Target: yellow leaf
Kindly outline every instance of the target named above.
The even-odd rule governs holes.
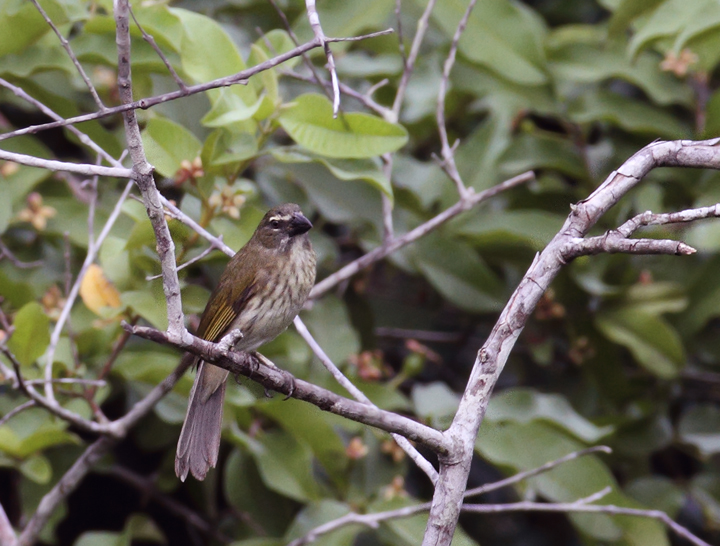
[[[88,269],[86,274],[81,283],[80,292],[81,297],[86,306],[96,314],[103,317],[102,309],[106,307],[119,308],[121,305],[120,296],[117,290],[114,286],[105,276],[101,267],[95,264],[91,264]]]

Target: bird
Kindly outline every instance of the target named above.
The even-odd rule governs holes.
[[[200,320],[196,335],[205,340],[217,342],[234,329],[238,329],[243,336],[234,345],[235,350],[250,353],[272,340],[286,329],[303,307],[314,284],[316,272],[316,256],[308,235],[312,225],[296,204],[288,203],[270,209],[263,217],[251,238],[229,261],[208,301]],[[221,435],[224,396],[228,371],[203,361],[196,357],[197,373],[190,393],[187,412],[178,443],[175,462],[175,474],[184,482],[190,472],[197,480],[203,480],[209,469],[217,464]]]

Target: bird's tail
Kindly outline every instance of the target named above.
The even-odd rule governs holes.
[[[175,462],[175,473],[184,482],[189,472],[198,480],[204,479],[210,467],[216,467],[221,437],[223,409],[227,371],[201,361],[190,395],[187,412],[178,443]]]

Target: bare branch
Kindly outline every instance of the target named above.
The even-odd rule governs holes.
[[[26,269],[38,267],[42,266],[44,264],[41,260],[29,262],[24,262],[17,258],[0,239],[0,260],[5,258],[9,260],[14,266],[20,269]]]
[[[0,546],[15,546],[17,543],[17,537],[13,528],[1,504],[0,505]]]
[[[618,231],[612,230],[601,236],[584,239],[580,238],[571,239],[561,251],[564,259],[568,261],[576,257],[586,255],[594,255],[602,253],[617,253],[640,254],[648,255],[653,254],[684,255],[693,255],[697,250],[684,243],[672,240],[640,239],[631,239],[623,237]]]
[[[25,410],[35,406],[36,404],[34,400],[30,400],[21,404],[14,408],[6,414],[0,419],[0,427],[6,423],[14,416],[20,413]],[[4,543],[0,540],[0,546]]]
[[[212,241],[209,247],[204,250],[197,256],[180,265],[177,266],[177,272],[201,260],[213,251],[218,249]],[[158,278],[162,277],[162,273],[157,275],[147,276],[144,278],[148,281],[154,280]],[[217,239],[222,242],[222,234]]]
[[[301,56],[303,62],[313,76],[308,77],[307,81],[318,84],[329,99],[333,101],[332,88],[332,82],[325,82],[320,76],[315,66],[309,58],[307,54],[303,53]],[[295,46],[299,46],[299,41],[290,24],[285,14],[275,1],[276,0],[268,0],[278,14],[284,26]]]
[[[391,110],[375,102],[371,97],[371,88],[365,93],[361,93],[355,90],[340,81],[339,86],[342,93],[357,100],[367,108],[389,121],[393,119],[393,115]],[[316,80],[311,76],[307,76],[291,71],[282,71],[281,74],[294,79],[314,83]],[[320,80],[325,91],[333,84],[326,81]],[[382,80],[384,83],[388,80]]]
[[[62,46],[73,63],[89,90],[97,106],[103,111],[106,109],[95,88],[77,58],[68,42],[64,37],[37,0],[31,0],[36,8],[57,36]]]
[[[465,12],[458,25],[454,34],[448,56],[445,61],[437,99],[436,114],[437,124],[442,146],[441,153],[442,159],[441,166],[455,184],[458,192],[462,199],[469,190],[465,186],[455,164],[454,155],[455,145],[450,146],[448,139],[445,116],[445,102],[450,73],[454,64],[458,47],[459,41],[465,29],[471,13],[476,3],[476,0],[470,0]]]
[[[20,535],[18,543],[19,546],[31,546],[35,543],[40,532],[60,503],[72,493],[91,469],[115,444],[116,440],[108,436],[104,436],[92,443],[48,493],[42,499],[36,511],[30,519]]]
[[[181,517],[185,521],[202,532],[210,537],[223,543],[228,543],[233,541],[221,532],[198,514],[170,496],[160,491],[151,479],[142,476],[124,467],[116,465],[110,468],[110,475],[114,476],[135,488],[147,497],[149,497],[170,512]]]
[[[416,60],[420,50],[421,45],[428,27],[429,18],[437,0],[429,0],[423,13],[417,24],[417,30],[411,48],[409,55],[405,61],[403,73],[396,94],[392,109],[394,116],[393,121],[398,121],[408,84],[413,71]]]
[[[351,277],[361,270],[378,261],[400,248],[415,241],[461,213],[486,200],[502,192],[531,180],[535,175],[531,172],[526,172],[488,189],[460,200],[454,205],[450,207],[430,220],[401,236],[394,238],[384,245],[380,246],[345,266],[315,285],[310,295],[312,299],[318,298],[339,283]]]
[[[180,90],[125,103],[115,107],[107,108],[101,112],[86,114],[42,124],[30,126],[0,135],[0,141],[27,134],[34,134],[45,130],[72,125],[138,109],[146,109],[159,104],[187,96],[218,88],[247,83],[249,77],[279,65],[288,60],[298,56],[305,52],[321,46],[318,40],[314,39],[291,50],[259,64],[237,73],[207,82],[188,87],[186,92]],[[343,38],[326,37],[325,41],[329,43],[347,41],[357,41],[385,35],[393,32],[392,28],[385,30],[355,37]]]
[[[339,112],[340,100],[340,91],[338,83],[338,78],[334,58],[327,39],[321,26],[318,12],[315,4],[315,0],[306,0],[306,8],[310,25],[317,41],[322,45],[327,59],[328,71],[330,72],[333,95],[333,117],[336,118]]]
[[[447,453],[449,447],[445,442],[443,433],[400,415],[342,397],[332,392],[292,376],[287,372],[278,368],[265,365],[260,361],[266,357],[259,358],[245,353],[223,351],[221,343],[217,344],[189,335],[177,342],[167,334],[151,328],[124,324],[124,328],[135,335],[158,343],[170,345],[186,351],[233,373],[251,378],[268,389],[312,404],[323,410],[393,433],[397,433],[414,441],[421,443],[437,453]],[[119,420],[124,421],[128,416]]]
[[[45,374],[45,395],[48,401],[53,403],[55,399],[52,386],[52,369],[55,351],[65,324],[79,292],[82,281],[90,266],[94,262],[101,245],[110,232],[120,214],[124,202],[133,186],[132,179],[126,185],[115,206],[97,239],[92,246],[88,247],[87,255],[70,292],[67,296],[65,304],[52,332],[50,344],[46,353]]]
[[[33,156],[0,150],[0,160],[12,161],[24,165],[46,169],[52,171],[63,171],[76,173],[91,176],[95,175],[119,178],[132,178],[133,174],[130,169],[119,167],[108,167],[86,164],[80,164],[40,158]]]
[[[298,332],[308,344],[313,352],[336,380],[343,387],[357,400],[363,403],[375,406],[370,399],[347,378],[332,361],[317,342],[298,315],[294,320],[294,324]],[[408,440],[402,436],[393,433],[392,436],[395,441],[415,463],[430,479],[433,484],[436,483],[438,476],[437,472],[430,462],[426,460]]]
[[[131,109],[123,113],[128,148],[133,164],[136,182],[141,192],[146,210],[153,227],[157,243],[156,247],[163,273],[163,289],[166,299],[168,323],[168,333],[174,338],[183,338],[187,333],[184,323],[179,282],[175,262],[175,247],[163,211],[160,196],[153,177],[153,168],[146,159],[135,110]],[[116,27],[116,40],[118,52],[118,87],[121,100],[124,104],[132,103],[132,87],[130,57],[129,10],[129,0],[117,0],[114,4]]]
[[[445,434],[453,440],[458,449],[452,465],[440,458],[440,479],[436,487],[423,545],[444,546],[451,543],[459,513],[459,500],[468,476],[476,436],[484,417],[491,393],[516,341],[544,292],[566,262],[564,252],[573,241],[586,235],[604,213],[614,205],[650,171],[658,166],[674,166],[720,168],[720,151],[716,147],[718,139],[697,142],[689,141],[654,142],[636,153],[606,179],[590,196],[574,206],[563,227],[531,264],[526,274],[511,297],[484,345],[479,352],[453,422]]]
[[[181,91],[187,92],[188,88],[184,81],[181,79],[168,59],[157,44],[153,36],[146,32],[137,19],[131,7],[130,8],[130,13],[136,25],[140,31],[145,41],[152,47],[163,62]]]
[[[684,538],[696,546],[711,546],[684,527],[674,521],[665,513],[659,510],[649,510],[621,507],[613,505],[591,505],[577,501],[572,503],[542,503],[527,501],[505,504],[463,505],[462,511],[473,513],[501,513],[522,511],[568,513],[592,513],[622,516],[643,517],[660,521],[678,536]]]
[[[628,237],[641,227],[645,226],[692,222],[697,220],[715,217],[720,217],[720,204],[716,204],[710,206],[670,213],[653,214],[651,211],[647,211],[632,218],[620,226],[617,231],[626,237]]]
[[[361,524],[375,529],[380,522],[407,517],[427,511],[432,504],[428,502],[413,506],[409,506],[394,510],[364,514],[350,513],[312,529],[304,536],[291,542],[288,546],[299,546],[310,543],[321,536],[350,524]],[[519,473],[505,479],[478,487],[465,492],[463,498],[474,496],[496,490],[513,484],[548,471],[568,461],[596,452],[604,452],[609,453],[611,450],[605,446],[598,446],[577,451],[533,469]],[[607,488],[600,493],[607,494]]]
[[[15,95],[31,104],[47,115],[51,118],[59,122],[63,122],[64,118],[42,103],[28,94],[22,89],[13,85],[0,77],[0,85],[12,91]],[[92,140],[88,136],[72,125],[68,125],[68,130],[76,136],[77,136],[81,143],[89,147],[112,165],[116,167],[122,167],[121,163],[115,159]],[[0,134],[0,140],[5,136]]]
[[[484,494],[502,488],[509,486],[524,480],[549,471],[554,468],[572,460],[591,454],[600,452],[609,454],[613,451],[607,446],[594,446],[589,448],[573,452],[553,461],[551,461],[533,469],[521,472],[500,481],[467,490],[464,494],[464,498]]]

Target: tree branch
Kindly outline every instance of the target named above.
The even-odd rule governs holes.
[[[451,542],[460,510],[462,495],[470,469],[475,439],[485,414],[491,393],[515,343],[542,295],[565,263],[564,252],[573,240],[585,236],[603,215],[654,168],[662,166],[674,166],[720,168],[720,150],[715,146],[719,139],[698,142],[688,141],[654,142],[636,153],[614,172],[587,198],[574,206],[564,225],[542,252],[538,254],[507,304],[487,340],[479,352],[453,422],[445,433],[457,447],[450,458],[440,457],[440,477],[435,492],[423,544],[425,546],[447,546]]]
[[[296,399],[311,403],[321,409],[392,433],[396,433],[426,446],[437,453],[445,454],[449,453],[449,446],[446,442],[443,433],[400,415],[342,397],[332,392],[292,376],[289,372],[262,364],[261,360],[249,354],[229,351],[222,340],[217,344],[189,335],[181,340],[174,340],[168,334],[152,328],[123,324],[125,329],[142,338],[181,349],[229,371],[250,378],[268,389]],[[119,421],[127,420],[129,414]]]
[[[95,175],[118,178],[132,178],[133,175],[130,169],[119,167],[106,167],[97,165],[81,164],[45,159],[23,154],[0,150],[0,160],[12,161],[16,163],[28,166],[41,168],[52,171],[62,171],[69,172],[91,176]]]

